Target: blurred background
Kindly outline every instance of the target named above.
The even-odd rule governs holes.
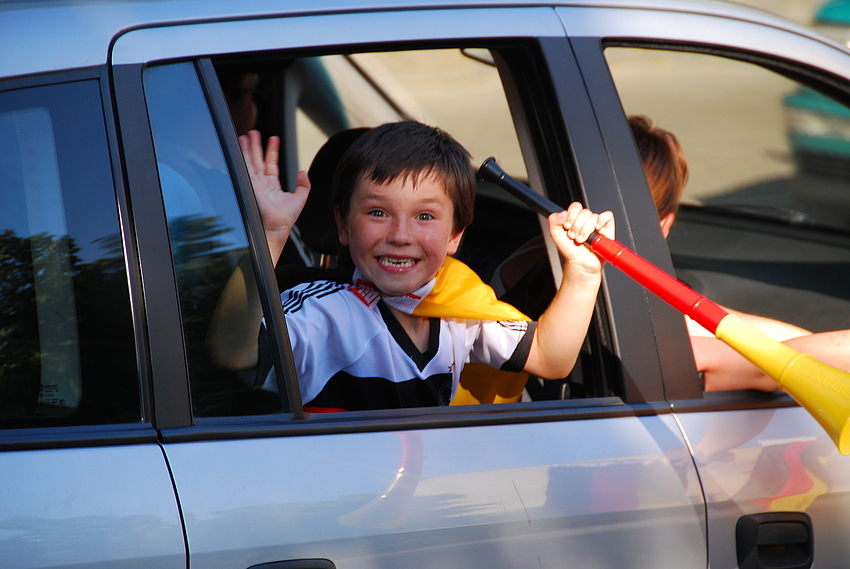
[[[801,24],[810,24],[815,13],[819,7],[825,3],[825,0],[739,0],[738,3],[755,7],[767,11],[775,13],[783,17]]]

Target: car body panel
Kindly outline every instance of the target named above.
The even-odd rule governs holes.
[[[705,567],[704,509],[700,487],[676,423],[668,416],[513,425],[173,444],[165,445],[185,514],[190,553],[203,567],[224,567],[314,557],[331,559],[338,567],[408,566],[427,567],[526,567],[568,563],[589,567],[611,567],[626,563],[632,567]]]
[[[292,17],[234,22],[193,24],[188,26],[170,26],[131,31],[120,36],[113,45],[112,63],[116,65],[201,55],[223,54],[233,52],[312,47],[369,41],[375,36],[371,32],[372,26],[380,26],[387,31],[381,35],[381,42],[466,38],[549,36],[563,36],[563,30],[549,8],[516,9],[453,10],[450,17],[443,11],[418,10],[413,18],[411,13],[396,11],[354,14]]]
[[[662,19],[650,10],[610,10],[606,8],[557,8],[569,35],[573,37],[587,37],[658,40],[691,44],[720,45],[732,49],[751,50],[756,53],[768,52],[776,57],[805,61],[824,70],[847,78],[849,69],[847,58],[847,50],[817,35],[817,41],[812,41],[813,32],[792,28],[785,29],[755,24],[751,22],[684,13],[667,13]]]
[[[831,555],[817,555],[817,567],[843,567],[850,552],[850,545],[840,529],[850,523],[850,461],[838,453],[834,444],[815,420],[802,407],[677,414],[677,418],[686,432],[697,463],[708,506],[709,559],[711,567],[734,567],[737,562],[735,552],[727,546],[735,534],[737,522],[742,516],[765,512],[806,512],[812,519],[816,552],[826,547]]]
[[[167,465],[161,449],[155,444],[0,452],[0,470],[3,479],[0,489],[0,565],[22,569],[96,566],[174,569],[185,567],[186,552],[181,529],[182,523]]]

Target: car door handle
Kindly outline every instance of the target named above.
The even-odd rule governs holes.
[[[796,512],[776,512],[743,516],[738,521],[736,528],[737,554],[739,569],[810,569],[813,563],[813,534],[811,520],[807,514]]]
[[[296,560],[291,560],[265,563],[249,567],[248,569],[336,569],[334,563],[326,559],[300,559]]]

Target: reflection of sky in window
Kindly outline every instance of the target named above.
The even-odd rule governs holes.
[[[10,91],[0,94],[0,167],[0,184],[2,188],[2,206],[0,210],[0,231],[10,230],[24,238],[43,232],[58,235],[68,234],[80,249],[79,255],[86,263],[105,255],[98,239],[117,234],[119,230],[113,182],[99,90],[97,80],[70,83]]]
[[[247,240],[230,176],[207,104],[192,64],[187,63],[150,68],[145,73],[145,90],[166,211],[169,221],[189,217],[213,218],[220,227],[227,228],[227,232],[216,237],[224,249],[247,247]]]
[[[25,207],[12,207],[10,214],[16,221],[4,227],[23,228],[16,231],[19,236],[30,236],[38,234],[63,235],[67,233],[50,116],[46,108],[35,108],[0,114],[0,177],[11,182],[12,187],[20,190],[5,193],[23,194]]]

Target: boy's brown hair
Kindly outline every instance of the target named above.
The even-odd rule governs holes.
[[[414,184],[429,176],[434,176],[442,185],[454,206],[453,221],[454,233],[460,232],[472,223],[476,187],[474,171],[469,153],[447,133],[438,128],[425,125],[414,120],[382,124],[370,130],[358,138],[344,154],[336,170],[334,181],[333,205],[343,219],[348,215],[352,195],[362,179],[370,179],[377,184],[387,183],[399,178],[412,180]]]

